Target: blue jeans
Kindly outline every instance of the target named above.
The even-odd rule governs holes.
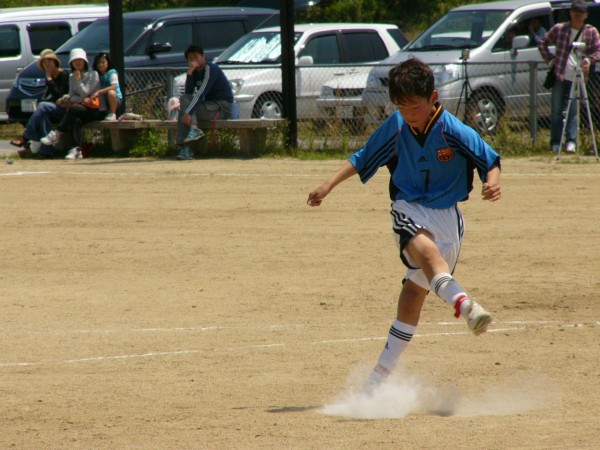
[[[561,137],[563,126],[563,113],[567,107],[572,81],[567,80],[563,81],[556,80],[552,88],[551,105],[551,132],[550,145],[560,145]],[[577,108],[576,101],[573,101],[567,114],[566,138],[566,142],[576,142],[577,138]]]
[[[36,110],[27,122],[23,136],[27,140],[39,141],[44,137],[53,129],[52,123],[58,123],[66,113],[66,109],[52,102],[41,102],[38,105]],[[53,147],[42,144],[39,151],[41,154],[53,155]]]

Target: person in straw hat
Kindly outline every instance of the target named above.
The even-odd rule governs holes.
[[[45,49],[40,54],[37,64],[40,68],[45,71],[46,83],[46,89],[33,114],[30,118],[25,127],[23,134],[19,137],[10,141],[11,144],[20,148],[19,153],[20,156],[25,156],[42,150],[42,154],[52,152],[52,148],[46,149],[42,149],[41,138],[47,135],[52,129],[52,123],[58,122],[65,115],[66,109],[56,102],[68,93],[69,85],[69,76],[67,72],[62,69],[60,60],[52,49]]]

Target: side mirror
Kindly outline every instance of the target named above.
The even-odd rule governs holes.
[[[525,48],[529,46],[531,41],[530,37],[525,35],[521,35],[513,38],[512,42],[511,51],[511,56],[516,57],[518,53],[518,49],[520,49]]]
[[[152,56],[157,53],[164,53],[168,52],[172,50],[172,45],[169,43],[162,44],[160,43],[154,43],[149,46],[148,51],[148,56]]]
[[[299,58],[298,61],[297,65],[300,66],[307,66],[315,64],[312,56],[303,56]]]

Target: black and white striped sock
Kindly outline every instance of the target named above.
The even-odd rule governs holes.
[[[404,323],[396,319],[390,328],[387,341],[378,361],[378,365],[382,366],[390,372],[395,368],[402,353],[406,348],[412,338],[416,328],[415,326]]]

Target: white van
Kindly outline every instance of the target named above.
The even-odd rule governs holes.
[[[370,68],[368,64],[382,60],[400,49],[407,41],[400,29],[392,24],[356,23],[321,23],[317,24],[296,24],[294,28],[295,35],[297,119],[317,119],[319,115],[316,102],[324,82],[334,77],[357,73],[367,73]],[[232,87],[235,100],[239,107],[240,119],[255,118],[280,118],[282,114],[281,31],[279,27],[266,27],[247,34],[234,43],[213,61],[222,68]],[[185,74],[175,78],[173,92],[179,96],[185,88]]]
[[[18,72],[37,58],[42,50],[48,48],[55,50],[72,36],[98,18],[108,16],[109,10],[108,5],[66,5],[60,6],[5,8],[0,8],[0,121],[8,120],[5,109],[5,100]]]
[[[523,105],[529,105],[532,82],[528,62],[538,63],[536,77],[537,81],[536,110],[539,117],[549,116],[550,110],[550,91],[542,87],[548,66],[543,62],[537,47],[533,24],[542,25],[536,33],[542,33],[556,23],[569,20],[570,0],[510,0],[466,5],[453,9],[423,32],[408,45],[370,71],[362,97],[366,123],[381,123],[395,108],[388,96],[388,72],[394,66],[413,56],[432,66],[441,101],[446,109],[460,116],[464,115],[469,123],[480,131],[494,132],[502,117],[513,119],[527,118],[529,109]],[[600,24],[600,3],[588,2],[588,22],[598,28]],[[468,99],[463,98],[468,89]],[[467,74],[469,85],[465,84]]]

